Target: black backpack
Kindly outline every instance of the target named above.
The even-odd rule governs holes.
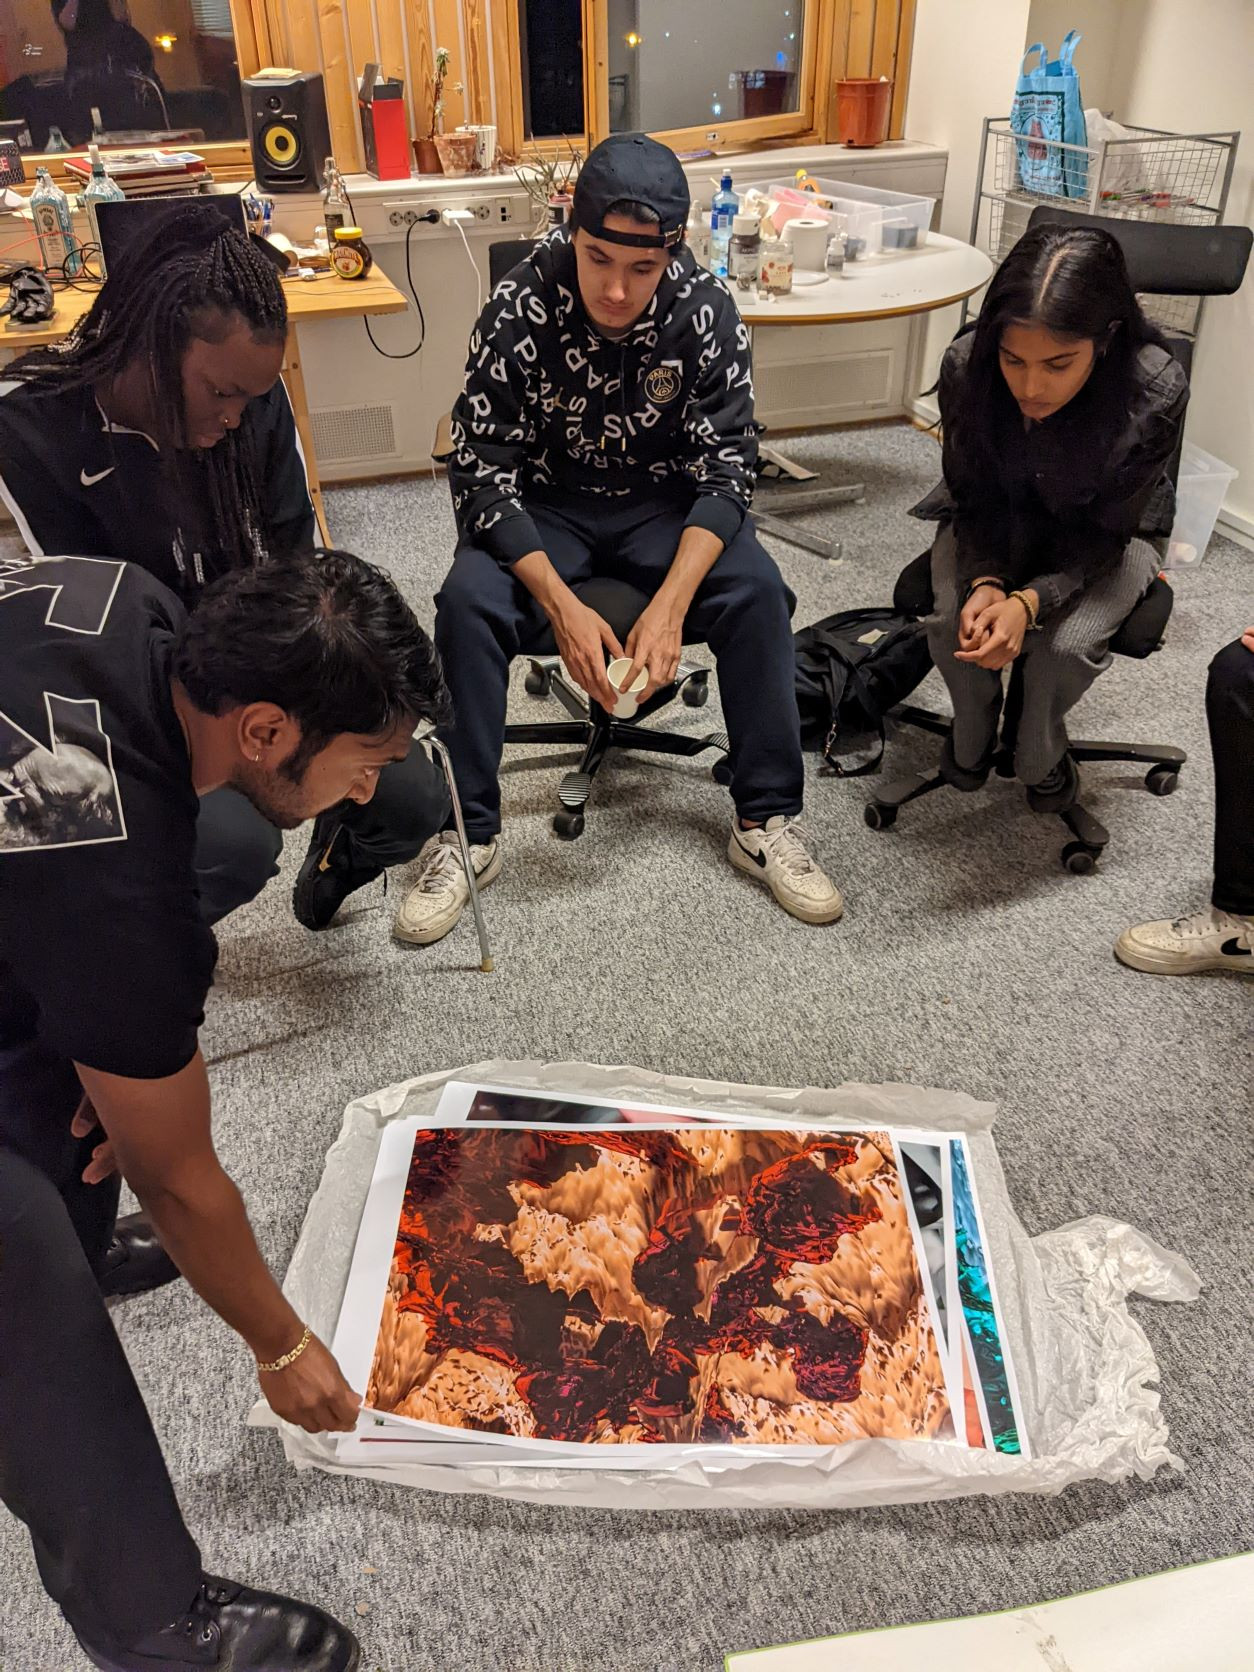
[[[840,612],[795,633],[796,687],[803,747],[820,749],[829,768],[841,776],[857,776],[875,771],[884,751],[884,719],[888,711],[914,691],[932,666],[923,623],[885,607]]]

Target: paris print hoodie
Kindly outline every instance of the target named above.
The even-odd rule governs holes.
[[[464,390],[454,407],[449,474],[459,531],[508,566],[542,545],[526,504],[529,495],[642,497],[667,491],[692,494],[686,524],[708,529],[727,545],[739,530],[751,502],[757,447],[748,334],[731,297],[682,244],[675,250],[650,305],[621,341],[600,335],[581,303],[569,233],[557,229],[496,286],[472,333]]]

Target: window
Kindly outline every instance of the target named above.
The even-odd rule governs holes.
[[[524,130],[528,140],[583,134],[585,123],[582,0],[522,0],[521,37]]]
[[[802,111],[801,78],[806,0],[754,0],[733,5],[724,0],[608,0],[609,131],[667,132],[701,127],[708,129]]]
[[[245,129],[238,63],[227,0],[91,0],[0,0],[0,121],[23,125],[4,132],[30,136],[24,147],[35,152],[82,147],[94,135],[113,145],[163,143],[195,145],[243,140]]]

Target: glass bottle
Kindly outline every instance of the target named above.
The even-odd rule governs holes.
[[[737,214],[733,220],[733,234],[729,248],[728,267],[729,275],[741,292],[753,291],[758,283],[761,240],[760,223],[755,215]]]
[[[73,233],[70,207],[65,193],[55,184],[46,168],[37,168],[37,182],[30,199],[34,227],[45,271],[63,271],[67,277],[77,276],[82,264]]]
[[[342,178],[333,157],[327,157],[324,174],[323,217],[328,245],[334,246],[336,231],[349,224],[349,209]]]
[[[775,298],[791,294],[793,286],[793,254],[791,246],[769,231],[768,236],[761,242],[759,286],[766,297]]]

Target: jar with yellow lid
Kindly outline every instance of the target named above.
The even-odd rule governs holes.
[[[332,266],[339,277],[346,280],[360,280],[365,278],[373,266],[373,257],[363,238],[362,228],[353,226],[336,228],[330,256]]]

